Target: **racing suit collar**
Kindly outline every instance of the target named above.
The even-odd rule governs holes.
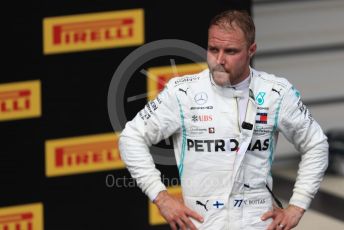
[[[231,87],[225,87],[217,85],[213,79],[213,78],[211,73],[209,69],[209,78],[211,82],[212,88],[214,91],[223,96],[231,98],[236,97],[243,97],[243,90],[247,85],[248,84],[250,89],[251,89],[251,85],[253,72],[251,66],[250,68],[250,73],[248,77],[243,81]]]

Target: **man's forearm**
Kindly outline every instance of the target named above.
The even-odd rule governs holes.
[[[132,177],[136,180],[137,184],[148,197],[152,200],[156,197],[159,192],[166,189],[163,183],[161,182],[160,171],[156,169],[153,159],[149,151],[149,147],[144,138],[137,129],[137,126],[135,126],[135,118],[132,122],[128,124],[121,134],[119,141],[119,146],[122,159],[126,165]]]

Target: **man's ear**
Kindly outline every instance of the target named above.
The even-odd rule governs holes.
[[[249,50],[249,55],[251,59],[254,55],[255,55],[257,47],[257,45],[255,41],[254,43],[250,45]]]

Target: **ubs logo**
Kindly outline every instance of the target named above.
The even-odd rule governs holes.
[[[199,122],[197,121],[203,122],[210,121],[214,120],[212,118],[212,115],[200,115],[196,116],[198,115],[193,115],[192,117],[192,121],[195,122]]]
[[[194,98],[195,102],[199,105],[203,105],[207,102],[208,98],[208,95],[204,92],[199,92],[201,93],[197,93]]]

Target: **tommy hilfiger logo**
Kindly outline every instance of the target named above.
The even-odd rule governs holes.
[[[268,116],[268,114],[266,113],[257,113],[256,118],[256,123],[263,124],[267,124]]]

